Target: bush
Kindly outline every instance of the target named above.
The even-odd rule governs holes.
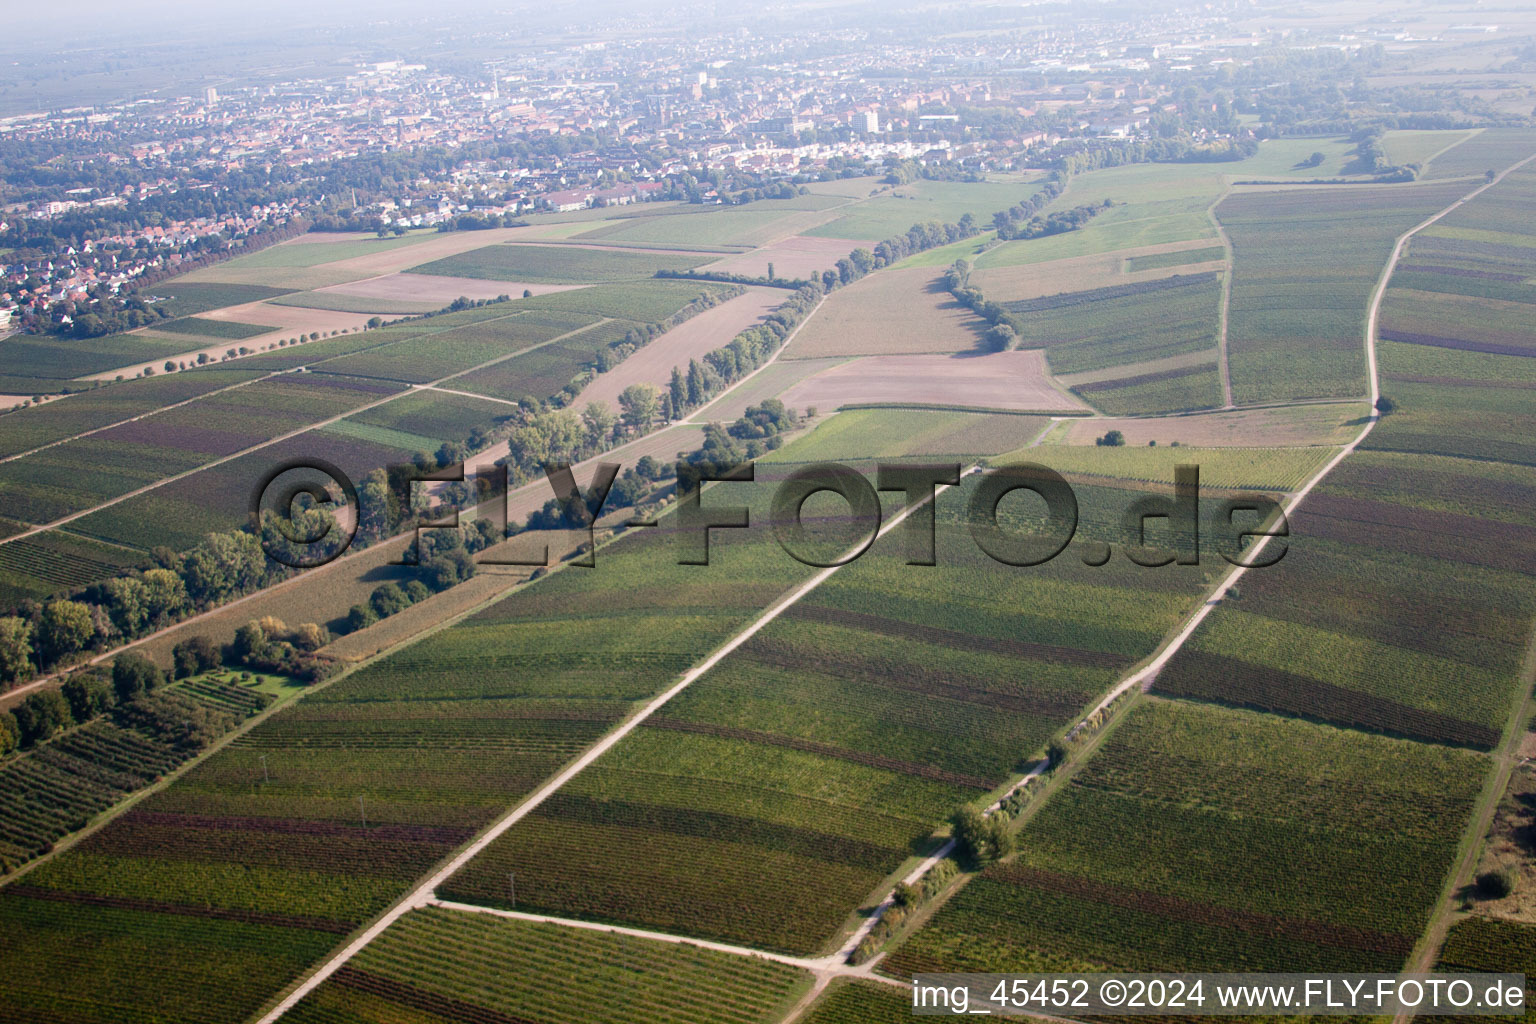
[[[1096,445],[1113,447],[1124,446],[1126,442],[1123,433],[1119,430],[1110,430],[1104,435],[1096,439]]]
[[[292,642],[295,648],[306,653],[315,651],[330,642],[330,634],[324,627],[314,623],[303,623],[292,632]]]
[[[1515,873],[1510,869],[1504,868],[1482,873],[1477,876],[1475,885],[1478,896],[1486,900],[1502,899],[1508,896],[1514,891],[1516,879]]]
[[[380,619],[371,605],[359,603],[351,607],[347,619],[348,632],[355,632],[366,628],[376,623]]]
[[[370,597],[370,605],[379,618],[385,618],[402,610],[411,604],[411,600],[397,583],[387,582],[375,589]]]

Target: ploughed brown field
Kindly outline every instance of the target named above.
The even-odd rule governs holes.
[[[872,404],[909,404],[1048,411],[1077,411],[1086,406],[1052,384],[1040,349],[984,354],[875,356],[856,360],[827,369],[791,387],[782,398],[791,408],[817,407],[821,412],[845,405]]]

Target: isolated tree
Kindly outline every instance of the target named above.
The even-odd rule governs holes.
[[[1105,435],[1096,439],[1096,445],[1114,447],[1122,446],[1126,443],[1124,435],[1121,431],[1116,429],[1108,431]]]
[[[999,352],[1011,350],[1018,344],[1019,339],[1017,334],[1011,325],[1005,322],[999,322],[991,327],[986,333],[984,340],[986,346],[990,351]]]
[[[1375,403],[1375,410],[1382,416],[1390,415],[1396,411],[1398,407],[1396,402],[1388,396],[1383,395],[1378,397]]]

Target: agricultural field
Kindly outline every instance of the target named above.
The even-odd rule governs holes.
[[[1050,423],[1045,417],[912,409],[860,409],[845,411],[819,424],[812,434],[798,441],[793,450],[793,460],[808,462],[847,462],[874,459],[981,456],[1024,447],[1037,438]]]
[[[839,357],[820,359],[777,360],[761,368],[748,379],[739,382],[727,392],[693,414],[696,420],[730,422],[742,416],[747,408],[761,404],[764,400],[778,398],[799,382],[848,361]]]
[[[590,247],[520,244],[499,244],[450,256],[411,268],[411,272],[433,275],[475,278],[496,281],[519,281],[582,284],[651,278],[658,269],[686,270],[708,261],[706,256],[636,250],[625,250]]]
[[[1222,201],[1216,212],[1230,237],[1234,260],[1228,342],[1233,399],[1238,405],[1306,398],[1349,397],[1366,393],[1364,327],[1373,289],[1397,237],[1468,191],[1462,182],[1405,187],[1329,186],[1291,191],[1235,193]]]
[[[974,270],[968,282],[991,300],[1006,304],[1098,289],[1154,282],[1178,274],[1193,274],[1225,269],[1225,250],[1218,247],[1213,249],[1201,240],[1056,259],[1045,263],[1008,265]]]
[[[884,972],[1141,970],[1146,971],[1395,971],[1400,968],[1436,902],[1487,766],[1480,754],[1207,705],[1150,699],[1133,708],[1020,832],[1017,858],[993,866],[960,890],[881,966]]]
[[[0,546],[0,606],[10,608],[27,598],[38,599],[72,591],[120,574],[126,569],[137,567],[147,561],[144,552],[94,540],[64,529],[53,529],[9,541]]]
[[[245,368],[210,368],[170,375],[120,382],[94,388],[42,406],[13,410],[0,417],[0,459],[161,409],[167,406],[256,379],[262,372]]]
[[[1167,357],[1193,351],[1216,349],[1222,281],[1216,271],[1197,274],[1181,275],[1003,303],[1020,327],[1021,346],[1045,349],[1053,372],[1069,373]]]
[[[342,1020],[359,1024],[394,1024],[408,1017],[412,1022],[513,1021],[519,1024],[631,1024],[640,1020],[662,1024],[775,1024],[809,986],[810,973],[785,964],[609,933],[428,907],[411,912],[286,1016],[297,1024],[329,1024]]]
[[[1150,415],[1215,408],[1221,405],[1221,382],[1217,362],[1207,362],[1198,364],[1096,381],[1072,386],[1071,392],[1108,415]]]
[[[244,340],[280,329],[272,326],[252,324],[193,316],[188,316],[158,324],[156,330],[162,333],[183,334],[206,338],[233,340]]]
[[[596,286],[545,292],[516,302],[517,308],[587,314],[592,316],[652,323],[664,321],[703,293],[722,291],[730,286],[707,282],[657,279],[637,282],[606,283]]]
[[[1226,250],[1219,246],[1203,246],[1195,248],[1188,248],[1126,257],[1126,272],[1131,273],[1189,265],[1215,261],[1226,261]]]
[[[832,983],[799,1020],[804,1024],[893,1024],[910,1018],[912,997],[908,989],[874,982],[838,980]]]
[[[1532,142],[1528,129],[1511,126],[1486,128],[1475,133],[1468,139],[1435,158],[1428,168],[1426,177],[1433,179],[1482,176],[1489,170],[1500,170],[1532,154]]]
[[[1510,700],[1536,610],[1530,552],[1536,549],[1536,526],[1525,512],[1536,499],[1536,476],[1532,470],[1437,456],[1404,456],[1361,452],[1344,461],[1291,517],[1291,545],[1281,571],[1253,572],[1242,581],[1240,596],[1224,601],[1158,677],[1158,691],[1293,714],[1369,730],[1485,749],[1494,746],[1510,713]]]
[[[1440,951],[1434,970],[1455,973],[1522,973],[1527,977],[1526,1009],[1522,1019],[1527,1022],[1536,1019],[1535,1003],[1536,991],[1531,979],[1536,977],[1536,927],[1525,924],[1473,915],[1462,918],[1452,926]]]
[[[1216,244],[1217,233],[1206,209],[1222,195],[1225,177],[1242,175],[1245,162],[1226,164],[1181,165],[1139,164],[1108,168],[1078,175],[1046,211],[1063,210],[1111,198],[1116,205],[1097,214],[1090,222],[1077,231],[1031,239],[1003,242],[975,260],[978,271],[1150,247],[1202,241],[1208,247]]]
[[[649,247],[674,246],[683,249],[730,251],[729,247],[751,247],[771,242],[776,238],[797,234],[803,228],[811,228],[829,218],[830,211],[846,204],[846,200],[831,196],[807,195],[784,200],[766,199],[738,207],[677,207],[657,215],[634,214],[613,219],[575,236],[577,240],[618,246],[641,245]]]
[[[500,282],[466,277],[449,277],[418,273],[394,273],[351,283],[323,288],[304,294],[305,301],[299,304],[328,308],[319,303],[345,300],[365,306],[369,303],[392,302],[406,304],[424,304],[433,309],[440,309],[462,296],[471,299],[491,299],[503,294],[520,297],[525,289],[538,294],[566,289],[573,286],[563,285]]]
[[[481,394],[505,402],[518,400],[527,396],[546,397],[564,388],[579,372],[594,366],[601,351],[623,341],[628,332],[640,326],[636,321],[609,319],[572,332],[561,341],[537,347],[506,360],[454,378],[444,386]],[[587,318],[587,314],[578,314],[533,312],[530,317],[567,318]]]
[[[155,285],[153,306],[173,317],[184,317],[231,306],[248,304],[274,298],[285,294],[286,289],[252,285],[190,282],[182,278]]]
[[[48,963],[8,988],[7,1008],[15,1015],[133,1024],[150,1021],[221,1024],[245,1018],[276,991],[337,946],[342,936],[408,890],[422,874],[618,721],[638,699],[650,696],[810,570],[783,555],[762,532],[723,531],[713,539],[714,568],[678,566],[671,536],[642,531],[600,551],[598,571],[565,570],[306,694],[26,878],[26,890],[0,890],[5,953]],[[67,994],[88,989],[89,1002]]]
[[[1279,448],[1112,447],[1089,447],[1046,444],[1007,453],[994,460],[999,465],[1023,460],[1042,464],[1068,477],[1098,477],[1173,485],[1175,465],[1198,465],[1201,486],[1219,489],[1289,492],[1299,489],[1336,451],[1329,447]]]
[[[1228,410],[1159,417],[1085,419],[1069,423],[1060,443],[1088,446],[1111,430],[1120,430],[1129,447],[1176,444],[1209,447],[1292,447],[1312,445],[1342,445],[1357,437],[1369,409],[1364,401],[1353,403],[1327,403]]]
[[[158,340],[135,334],[124,334],[82,339],[13,334],[0,340],[0,362],[7,374],[36,381],[35,387],[23,390],[41,393],[53,393],[65,389],[73,379],[98,374],[140,360],[161,360],[184,353],[187,349],[186,341]]]
[[[401,449],[373,441],[351,438],[317,428],[194,472],[72,521],[69,529],[107,542],[147,550],[160,544],[182,551],[202,541],[208,533],[236,529],[248,522],[251,487],[273,468],[289,460],[321,458],[335,464],[357,482],[374,469],[411,461],[416,449]]]
[[[758,323],[785,300],[787,293],[775,288],[752,288],[743,294],[695,315],[669,330],[626,358],[611,370],[596,377],[572,403],[582,409],[588,402],[601,401],[616,410],[618,398],[625,388],[636,383],[649,383],[659,388],[667,386],[674,366],[686,370],[690,359],[703,359],[706,354],[725,345],[740,332]]]
[[[516,871],[518,909],[628,924],[796,953],[822,951],[835,940],[848,916],[909,858],[932,847],[931,836],[955,805],[980,798],[1028,763],[1121,672],[1149,652],[1194,600],[1204,580],[1193,566],[1150,574],[1124,560],[1094,569],[1069,556],[1029,570],[1006,567],[981,553],[962,526],[964,493],[944,495],[939,508],[937,568],[909,568],[899,535],[889,535],[773,621],[508,831],[438,889],[443,898],[505,907],[507,871]],[[1082,487],[1084,537],[1100,536],[1132,499],[1130,491]],[[1016,528],[1022,521],[1009,506],[999,514]]]
[[[784,359],[826,358],[831,356],[886,355],[977,351],[989,324],[957,301],[942,285],[942,270],[926,268],[885,270],[868,276],[829,295],[816,315],[804,324],[783,354]]]
[[[831,367],[788,388],[781,397],[791,408],[824,411],[859,405],[897,405],[1072,413],[1086,411],[1083,404],[1053,385],[1040,350],[1020,350],[983,354],[869,356]]]
[[[741,274],[751,276],[768,276],[770,265],[776,278],[783,279],[807,279],[835,266],[837,260],[847,256],[852,249],[875,244],[875,240],[859,239],[821,238],[795,234],[744,253],[731,255],[701,267],[702,271]]]
[[[265,708],[274,696],[237,681],[232,674],[217,673],[185,680],[124,705],[25,751],[0,759],[0,874],[7,873],[41,853],[50,852],[54,842],[85,826],[97,815],[114,807],[127,795],[154,782],[200,752],[208,742]],[[199,717],[200,733],[191,736],[183,721]]]
[[[1428,176],[1436,176],[1435,158],[1440,154],[1451,151],[1472,137],[1472,133],[1463,131],[1427,130],[1399,130],[1386,133],[1382,143],[1389,161],[1396,165],[1419,164]]]
[[[426,391],[418,391],[391,402],[350,416],[343,423],[374,426],[434,439],[438,445],[446,441],[463,443],[476,428],[488,428],[514,411],[502,404],[456,395]]]
[[[1015,175],[978,183],[919,180],[904,185],[886,186],[876,183],[870,187],[879,193],[854,203],[828,222],[799,233],[814,237],[855,240],[881,239],[904,233],[914,224],[932,221],[955,224],[968,212],[981,224],[988,223],[993,213],[1021,202],[1039,190],[1041,180],[1035,175]]]
[[[591,315],[526,310],[500,305],[484,309],[499,311],[499,315],[465,322],[447,329],[433,329],[414,337],[329,361],[322,366],[325,371],[416,384],[422,384],[468,371],[482,364],[508,357],[595,323]]]
[[[400,388],[363,380],[334,376],[286,374],[208,396],[175,409],[147,416],[0,465],[0,508],[4,514],[26,522],[47,523],[168,477],[369,403],[381,401]]]

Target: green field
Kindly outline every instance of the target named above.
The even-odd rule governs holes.
[[[210,319],[193,316],[188,316],[156,325],[156,330],[163,333],[184,334],[207,338],[231,340],[242,340],[279,330],[276,327]]]
[[[225,307],[270,299],[285,294],[286,289],[255,285],[189,282],[177,279],[143,289],[143,293],[156,298],[155,308],[175,317],[183,317]]]
[[[360,314],[407,315],[431,312],[441,307],[437,303],[404,301],[385,298],[372,298],[325,291],[305,291],[285,295],[271,300],[271,304]]]
[[[968,212],[982,225],[990,224],[992,214],[1025,200],[1039,190],[1040,183],[1037,177],[1020,175],[1010,179],[973,183],[919,180],[906,185],[889,187],[877,196],[857,201],[828,223],[802,232],[813,237],[876,241],[904,233],[914,224],[930,221],[955,224]]]
[[[82,588],[147,563],[144,552],[98,541],[64,529],[53,529],[0,545],[0,607],[11,608],[26,599],[40,599]]]
[[[800,1020],[805,1024],[895,1024],[910,1018],[912,997],[906,989],[872,982],[835,980],[822,994]]]
[[[339,945],[343,935],[411,888],[420,876],[604,732],[638,700],[652,695],[810,570],[788,558],[764,535],[726,531],[712,543],[716,564],[709,570],[677,565],[671,536],[641,532],[601,551],[598,571],[560,571],[454,626],[396,651],[285,708],[80,844],[27,875],[28,891],[0,890],[0,962],[33,963],[7,989],[7,1008],[17,1017],[134,1024],[153,1021],[222,1024],[250,1016],[269,996]],[[310,440],[299,447],[347,465],[346,452]],[[229,480],[243,497],[254,469],[235,462]],[[186,507],[168,502],[186,529]],[[281,444],[265,454],[269,461],[287,454]],[[90,990],[89,1002],[69,994]]]
[[[255,382],[52,447],[0,466],[0,513],[26,522],[46,523],[152,483],[387,396],[400,388],[341,377],[291,374]]]
[[[0,340],[0,363],[10,375],[20,378],[41,378],[34,389],[21,388],[22,393],[55,391],[65,381],[151,360],[157,360],[186,353],[189,342],[154,339],[134,334],[111,335],[98,338],[82,339],[13,334]]]
[[[1218,365],[1213,362],[1156,372],[1102,380],[1074,386],[1073,392],[1107,415],[1141,415],[1178,412],[1215,408],[1221,405],[1222,391]]]
[[[681,256],[638,250],[499,244],[450,256],[412,268],[410,272],[501,281],[582,284],[651,278],[657,270],[686,270],[711,260],[709,255]]]
[[[242,366],[238,368],[200,368],[194,371],[121,382],[95,388],[42,406],[13,410],[0,416],[0,457],[9,456],[158,409],[165,406],[259,377],[262,373]]]
[[[499,315],[461,323],[444,329],[430,320],[425,322],[429,332],[408,337],[408,329],[399,329],[404,340],[329,361],[324,365],[325,371],[419,384],[467,371],[481,364],[512,355],[593,323],[595,318],[584,314],[524,310],[498,305]]]
[[[858,409],[841,412],[817,426],[814,432],[795,446],[794,459],[807,462],[869,460],[879,458],[946,456],[951,457],[992,455],[1026,445],[1043,431],[1049,422],[1046,417],[930,410]]]
[[[1435,159],[1428,169],[1427,178],[1448,178],[1462,176],[1481,176],[1489,170],[1500,170],[1536,152],[1529,129],[1516,126],[1485,128]]]
[[[786,200],[759,200],[743,206],[689,207],[674,208],[660,215],[622,217],[575,236],[579,240],[618,245],[674,246],[725,251],[765,244],[777,236],[796,234],[799,227],[825,218],[815,212],[840,206],[844,201],[835,197],[809,195]]]
[[[1047,207],[1047,211],[1070,209],[1079,205],[1112,199],[1117,205],[1098,214],[1084,227],[1076,231],[1033,239],[1005,242],[976,259],[977,268],[1012,266],[1169,243],[1216,238],[1215,228],[1205,210],[1223,193],[1223,175],[1241,175],[1246,163],[1203,165],[1135,164],[1078,174],[1063,194]]]
[[[1487,764],[1478,754],[1198,704],[1152,701],[1135,708],[1021,831],[1017,858],[994,866],[955,894],[922,929],[892,954],[882,969],[897,976],[919,971],[1398,971],[1441,891]]]
[[[1355,396],[1366,392],[1364,324],[1373,289],[1397,237],[1465,192],[1461,183],[1399,187],[1338,186],[1289,192],[1236,193],[1216,209],[1232,243],[1234,261],[1228,343],[1233,400],[1240,404],[1308,398]]]
[[[1282,572],[1268,571],[1243,579],[1240,598],[1223,602],[1161,674],[1157,686],[1162,691],[1293,714],[1380,732],[1486,749],[1496,745],[1508,718],[1536,611],[1531,552],[1536,551],[1536,475],[1529,388],[1507,370],[1530,359],[1444,345],[1388,343],[1379,352],[1384,389],[1400,410],[1382,419],[1358,451],[1331,474],[1292,518],[1293,541]],[[1437,290],[1388,296],[1396,336],[1428,336],[1453,325],[1465,339],[1484,327],[1454,286],[1482,280],[1441,271]],[[1536,176],[1516,175],[1446,217],[1452,226],[1494,217],[1516,226]],[[1504,315],[1497,321],[1512,346],[1535,342],[1530,319]],[[1527,248],[1528,262],[1505,262],[1505,266],[1536,273],[1536,248]],[[1495,303],[1486,318],[1502,315]]]
[[[1181,250],[1130,257],[1126,260],[1125,270],[1130,273],[1226,259],[1226,250],[1220,246],[1214,246]]]
[[[1021,346],[1045,348],[1053,373],[1070,373],[1163,358],[1217,347],[1221,279],[1215,271],[1132,283],[1003,303],[1019,327]]]
[[[429,908],[410,912],[285,1017],[297,1024],[327,1024],[342,1019],[359,1024],[456,1021],[516,1022],[520,1024],[634,1024],[776,1024],[809,986],[809,973],[790,966],[682,945],[636,939],[608,933]]]
[[[302,240],[271,246],[220,265],[220,269],[291,268],[306,268],[346,259],[350,259],[398,249],[437,237],[435,231],[420,231],[403,236],[383,239],[354,237],[330,240],[317,233]]]
[[[1197,570],[1148,573],[1123,559],[1095,569],[1070,556],[1025,571],[1006,567],[982,554],[961,525],[964,494],[947,494],[940,507],[938,566],[914,571],[894,535],[836,574],[698,680],[444,884],[447,898],[504,906],[507,871],[516,871],[518,908],[616,922],[806,954],[827,948],[850,912],[864,904],[903,862],[923,849],[954,805],[977,799],[1018,771],[1131,664],[1148,653],[1192,604],[1203,580]],[[1084,537],[1102,536],[1132,499],[1132,493],[1087,485],[1079,490]],[[1016,528],[1021,524],[1011,506],[1001,513]],[[771,890],[771,902],[751,898]],[[795,444],[782,457],[800,457]]]
[[[1295,491],[1334,454],[1334,449],[1326,447],[1290,448],[1106,447],[1068,446],[1049,444],[1008,453],[992,461],[1000,465],[1024,460],[1040,463],[1068,476],[1087,476],[1160,483],[1172,488],[1175,465],[1198,465],[1201,486],[1220,489],[1251,489],[1278,492]]]

